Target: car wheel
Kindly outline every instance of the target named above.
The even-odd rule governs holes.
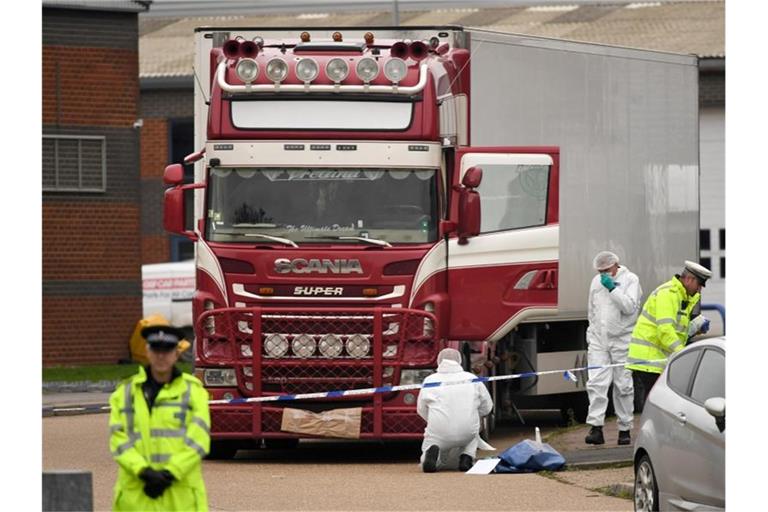
[[[234,458],[237,452],[239,447],[236,441],[230,440],[211,440],[210,445],[210,449],[206,459],[211,460],[228,460]]]
[[[635,471],[634,494],[634,507],[635,511],[648,512],[659,512],[659,507],[658,488],[653,468],[650,459],[647,455],[643,455],[637,465]]]

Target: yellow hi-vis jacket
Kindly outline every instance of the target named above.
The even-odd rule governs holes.
[[[632,333],[628,354],[626,368],[652,373],[661,373],[665,367],[667,358],[684,347],[688,338],[688,328],[692,311],[700,299],[700,293],[689,297],[683,284],[676,276],[664,283],[655,289],[645,303]],[[657,362],[647,362],[645,361],[663,359],[665,360]]]
[[[210,446],[210,422],[207,392],[200,381],[192,375],[183,373],[161,387],[151,412],[142,392],[142,385],[147,379],[145,368],[140,368],[138,373],[120,383],[110,398],[110,450],[119,466],[117,481],[114,490],[113,510],[170,511],[208,511],[208,502],[201,469],[201,459],[208,453]],[[157,499],[150,498],[143,491],[144,481],[139,478],[140,471],[150,465],[154,470],[169,470],[175,477],[173,484]]]

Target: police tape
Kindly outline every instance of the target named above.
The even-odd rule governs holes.
[[[208,401],[212,405],[275,402],[279,402],[325,398],[334,398],[387,393],[398,391],[418,390],[446,386],[481,383],[536,377],[545,375],[560,374],[566,380],[578,382],[576,373],[580,372],[624,366],[628,363],[617,363],[608,365],[597,365],[567,369],[552,370],[486,377],[480,376],[470,379],[457,381],[433,382],[392,386],[382,386],[370,388],[349,390],[340,390],[299,394],[292,394],[243,398],[222,399]],[[643,363],[653,363],[667,361],[665,359],[639,361]]]
[[[392,386],[382,386],[370,388],[349,390],[336,390],[332,391],[297,394],[211,400],[208,404],[215,405],[274,402],[281,402],[327,398],[335,398],[365,395],[434,388],[443,386],[462,385],[528,378],[559,374],[567,381],[578,382],[577,373],[581,372],[625,366],[627,363],[615,363],[607,365],[595,365],[568,369],[548,370],[487,377],[483,376],[457,381],[433,382]],[[110,405],[86,405],[84,406],[54,407],[43,407],[43,416],[93,413],[110,411]],[[652,360],[638,361],[642,363],[655,363],[667,361],[665,358]]]

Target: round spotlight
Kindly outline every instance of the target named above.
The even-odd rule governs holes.
[[[266,67],[266,74],[269,79],[274,82],[281,82],[287,77],[288,71],[288,65],[285,60],[278,58],[273,58],[267,62]]]
[[[405,77],[407,73],[407,66],[404,60],[397,58],[389,59],[384,66],[384,73],[387,79],[394,83],[397,83]]]
[[[306,82],[310,82],[317,77],[319,72],[319,68],[317,63],[314,59],[308,58],[303,58],[298,61],[296,68],[296,74],[298,78],[302,81]]]
[[[243,82],[249,83],[253,81],[257,78],[259,71],[258,63],[253,59],[247,58],[243,58],[238,61],[235,71],[238,76]]]
[[[313,337],[306,334],[301,334],[294,338],[291,345],[294,354],[299,357],[304,358],[308,358],[314,354],[316,347],[316,343]]]
[[[359,61],[356,66],[356,71],[357,75],[362,81],[367,83],[376,78],[379,72],[379,66],[375,59],[369,57],[365,57]]]
[[[349,67],[346,61],[340,58],[332,58],[326,65],[325,71],[328,78],[335,82],[340,82],[347,78],[349,71]]]
[[[289,346],[287,338],[283,335],[274,333],[267,336],[264,342],[264,349],[267,356],[275,358],[283,357],[287,353]]]
[[[370,348],[370,342],[367,337],[360,334],[354,334],[347,339],[346,346],[347,353],[352,357],[357,358],[361,358],[369,354]]]
[[[332,334],[327,334],[322,337],[319,343],[319,352],[324,356],[328,358],[333,358],[337,357],[341,354],[343,347],[343,343],[339,336]]]

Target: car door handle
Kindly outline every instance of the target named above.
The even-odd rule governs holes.
[[[681,412],[678,412],[676,415],[678,421],[682,424],[686,424],[687,422],[687,418],[685,414]]]

